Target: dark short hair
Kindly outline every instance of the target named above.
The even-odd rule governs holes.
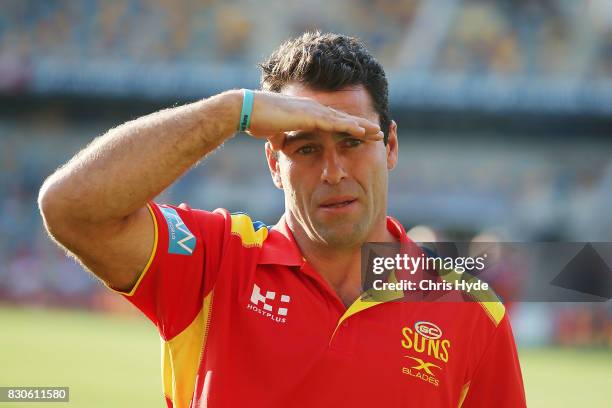
[[[299,37],[286,41],[265,61],[258,65],[262,68],[261,86],[264,91],[280,92],[288,83],[295,82],[320,90],[338,90],[348,86],[363,85],[370,95],[375,109],[379,116],[379,124],[384,134],[384,143],[387,144],[390,121],[388,97],[388,82],[382,66],[365,48],[363,44],[357,39],[349,36],[330,33],[323,34],[318,32],[305,32]]]

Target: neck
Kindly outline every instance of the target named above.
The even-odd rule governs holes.
[[[303,256],[314,269],[318,272],[337,294],[347,307],[362,294],[361,273],[361,245],[366,242],[393,242],[397,240],[388,230],[385,217],[378,221],[364,242],[359,242],[353,246],[343,247],[336,247],[311,240],[307,235],[300,224],[290,217],[287,217],[287,223]]]

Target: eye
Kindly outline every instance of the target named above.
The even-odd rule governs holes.
[[[296,154],[297,153],[301,155],[308,155],[312,154],[316,152],[316,146],[312,145],[304,145],[296,150]]]
[[[342,141],[343,148],[344,147],[356,147],[362,144],[363,142],[363,140],[354,138],[347,138]]]

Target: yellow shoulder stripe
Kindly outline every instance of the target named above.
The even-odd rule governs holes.
[[[502,303],[498,301],[499,302],[478,302],[484,308],[488,315],[492,320],[495,324],[497,326],[503,318],[505,314],[505,307]]]
[[[485,291],[475,291],[467,292],[469,296],[479,303],[487,315],[493,322],[497,326],[505,315],[505,307],[493,290],[490,288]],[[461,273],[457,273],[453,270],[445,270],[443,274],[439,274],[444,280],[453,283],[458,280],[462,279],[468,282],[474,282],[479,280],[477,277],[473,276],[466,272]]]
[[[253,222],[249,216],[245,214],[231,214],[231,233],[237,235],[241,238],[242,244],[246,247],[261,246],[267,237],[268,233],[268,229],[264,227],[260,228],[256,231],[254,227]]]

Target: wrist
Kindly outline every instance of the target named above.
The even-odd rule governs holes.
[[[252,115],[254,100],[254,94],[252,90],[248,89],[242,89],[243,97],[240,117],[240,121],[238,126],[238,130],[243,132],[248,130],[250,125]]]
[[[237,127],[240,120],[241,109],[242,109],[243,94],[242,90],[229,90],[212,97],[203,102],[210,102],[210,111],[206,112],[206,117],[210,117],[214,121],[217,132],[212,132],[218,140],[215,141],[219,144],[232,137],[237,133]],[[208,142],[216,142],[211,140]]]

